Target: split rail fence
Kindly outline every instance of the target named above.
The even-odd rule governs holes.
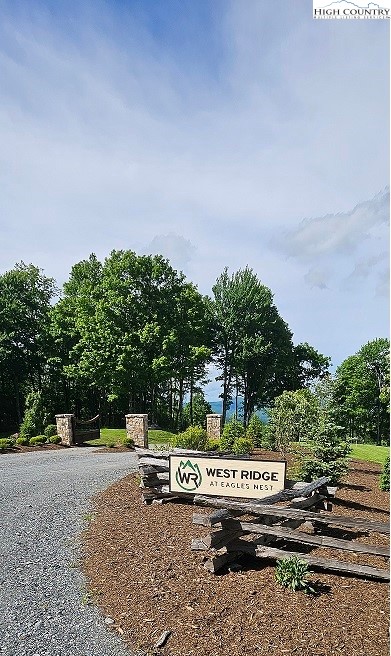
[[[301,482],[287,482],[288,487],[280,492],[261,500],[236,501],[219,497],[169,493],[169,464],[167,452],[155,452],[137,449],[143,501],[159,503],[182,497],[200,506],[208,506],[214,509],[210,514],[193,513],[193,524],[210,528],[206,536],[192,539],[191,550],[204,552],[204,567],[214,574],[225,566],[236,561],[244,554],[268,561],[297,556],[311,566],[343,575],[352,575],[381,580],[389,580],[389,571],[384,567],[376,567],[330,558],[321,558],[309,555],[308,550],[321,547],[350,552],[359,555],[379,556],[385,561],[389,556],[389,547],[360,542],[353,538],[363,534],[376,534],[389,535],[390,529],[389,524],[353,517],[349,517],[323,512],[332,510],[332,500],[337,488],[328,486],[329,478],[323,477],[309,484]],[[343,538],[321,533],[332,533],[334,529],[342,529]],[[199,453],[175,449],[172,453],[189,455]]]

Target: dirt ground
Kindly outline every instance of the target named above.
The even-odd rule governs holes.
[[[131,475],[114,484],[95,499],[95,515],[83,537],[85,552],[84,569],[89,580],[91,597],[105,615],[113,619],[112,629],[119,632],[131,648],[154,654],[153,646],[165,630],[172,632],[165,646],[156,652],[163,656],[259,656],[289,654],[296,656],[385,656],[389,654],[388,631],[388,587],[386,583],[316,572],[311,575],[312,583],[316,582],[317,596],[285,590],[274,580],[274,564],[250,559],[244,562],[242,571],[225,571],[218,575],[209,574],[203,567],[203,553],[190,551],[191,537],[201,537],[208,529],[192,525],[193,505],[172,503],[146,506],[141,503],[137,475]],[[378,489],[380,465],[353,460],[350,471],[337,492],[333,513],[361,517],[384,522],[388,521],[389,495]],[[386,568],[386,560],[380,557],[316,548],[311,554]],[[370,536],[354,534],[355,539],[381,545],[388,544],[386,537],[377,533]],[[197,512],[209,513],[211,509],[197,508]]]

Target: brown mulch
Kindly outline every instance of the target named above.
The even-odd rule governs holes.
[[[388,587],[387,583],[314,572],[311,577],[319,593],[314,596],[281,588],[274,580],[274,566],[250,559],[241,571],[226,571],[220,575],[211,575],[202,567],[203,553],[190,551],[191,537],[199,536],[208,529],[192,525],[192,515],[195,509],[192,505],[171,503],[146,506],[141,503],[137,475],[131,475],[111,486],[95,499],[95,518],[84,534],[85,559],[84,566],[92,596],[104,614],[116,620],[112,628],[122,635],[132,649],[142,649],[153,655],[153,646],[165,629],[172,632],[165,647],[155,652],[165,656],[259,656],[288,654],[294,656],[385,656],[389,654],[388,639]],[[389,495],[378,489],[380,465],[353,460],[350,471],[337,493],[333,513],[361,517],[383,522],[388,521]],[[322,548],[311,551],[315,555],[353,561],[385,568],[385,559]],[[355,535],[356,539],[378,544],[387,544],[384,535]],[[197,508],[197,512],[211,512],[206,508]]]
[[[9,454],[18,454],[27,452],[38,451],[54,450],[65,449],[69,448],[68,446],[59,444],[46,444],[44,445],[31,447],[29,446],[16,446],[9,449],[1,450],[0,455]]]

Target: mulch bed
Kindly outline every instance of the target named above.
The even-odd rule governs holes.
[[[31,447],[29,446],[16,446],[9,449],[1,450],[0,455],[7,454],[18,454],[27,452],[38,451],[57,450],[70,448],[64,445],[58,444],[46,444],[44,445]]]
[[[317,572],[311,575],[319,593],[315,596],[287,590],[275,583],[273,564],[254,560],[245,562],[242,571],[226,571],[219,575],[211,575],[202,567],[203,553],[190,551],[191,537],[200,536],[207,529],[192,525],[193,505],[171,503],[146,506],[141,503],[137,475],[130,475],[113,485],[96,497],[94,519],[84,534],[84,570],[88,578],[91,596],[105,615],[113,619],[112,629],[121,634],[132,650],[137,649],[154,654],[153,646],[164,630],[172,631],[165,647],[156,651],[163,656],[258,656],[289,654],[296,656],[385,656],[389,654],[388,639],[388,585],[384,583]],[[350,471],[337,493],[333,513],[360,517],[380,521],[388,521],[389,495],[378,489],[380,465],[353,460]],[[382,567],[386,567],[384,559],[321,548],[312,550],[311,554]],[[373,535],[356,538],[376,544],[388,544],[384,535]],[[206,508],[197,508],[197,512],[211,512]]]

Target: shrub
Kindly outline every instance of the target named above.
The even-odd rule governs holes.
[[[132,448],[134,447],[134,443],[133,439],[127,436],[121,440],[121,444],[126,447],[128,448]]]
[[[199,426],[190,426],[183,432],[178,435],[174,438],[173,443],[174,447],[192,450],[196,450],[205,451],[208,440],[206,430]]]
[[[222,436],[220,440],[220,451],[232,452],[233,446],[235,441],[239,438],[243,438],[245,435],[244,427],[239,421],[234,418],[224,425]]]
[[[108,448],[113,448],[117,445],[116,444],[115,440],[111,439],[107,439],[109,440],[106,440],[105,445]]]
[[[252,440],[254,446],[259,448],[263,447],[263,440],[265,433],[266,426],[256,414],[253,414],[250,419],[246,431],[246,436]]]
[[[56,425],[52,424],[48,424],[44,430],[44,435],[48,438],[49,438],[56,435],[57,433],[57,429]]]
[[[61,437],[58,435],[57,434],[49,436],[49,442],[52,444],[59,444],[61,441]]]
[[[331,479],[331,484],[336,484],[340,479],[343,476],[347,473],[348,469],[347,461],[340,459],[328,462],[326,462],[316,459],[305,458],[302,463],[298,476],[302,481],[310,482],[324,476],[329,476]]]
[[[39,435],[31,438],[30,437],[29,444],[31,446],[36,446],[43,445],[46,441],[46,436],[44,435]]]
[[[29,442],[29,439],[26,437],[20,437],[16,439],[16,444],[20,446],[28,446]]]
[[[300,471],[300,476],[302,480],[310,482],[322,476],[331,476],[331,484],[336,484],[340,479],[348,470],[348,456],[351,450],[351,446],[346,441],[342,440],[339,434],[340,427],[329,421],[324,417],[322,423],[314,440],[313,457],[304,457]]]
[[[212,438],[208,438],[206,445],[205,450],[209,452],[212,451],[219,451],[220,445],[220,441],[217,439]]]
[[[383,471],[380,477],[379,486],[382,491],[386,491],[389,492],[390,490],[390,457],[388,456],[385,461]]]
[[[284,587],[286,587],[293,591],[302,590],[307,593],[314,592],[314,589],[309,584],[308,578],[309,572],[307,563],[296,556],[283,559],[277,561],[275,571],[275,578],[278,583]]]
[[[14,445],[14,441],[9,438],[1,438],[0,441],[0,450],[4,450],[11,449]]]
[[[253,440],[249,437],[240,437],[234,440],[232,449],[233,453],[237,455],[241,455],[248,454],[252,451],[253,447]]]
[[[20,429],[20,436],[29,438],[38,435],[43,429],[43,404],[40,392],[30,392],[26,398],[26,407],[23,420]]]

